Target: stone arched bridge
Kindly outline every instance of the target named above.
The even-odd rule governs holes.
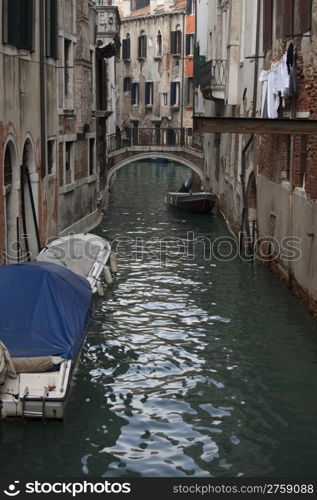
[[[203,141],[203,135],[193,131],[192,129],[156,128],[133,128],[126,129],[121,133],[108,137],[107,180],[107,184],[109,187],[112,176],[120,169],[129,163],[145,159],[158,158],[163,158],[190,168],[193,173],[193,177],[198,176],[198,181],[203,182],[204,176]]]

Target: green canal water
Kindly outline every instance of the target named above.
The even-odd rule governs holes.
[[[316,323],[282,284],[261,265],[246,263],[237,258],[229,262],[204,254],[203,241],[184,252],[182,241],[205,236],[205,246],[221,236],[231,236],[220,216],[190,214],[164,207],[165,191],[177,189],[187,175],[186,168],[142,163],[121,169],[113,189],[108,211],[96,232],[116,242],[120,269],[114,285],[106,291],[105,297],[94,298],[95,318],[83,350],[64,422],[27,422],[1,422],[0,427],[0,475],[20,477],[119,476],[312,477],[316,475],[317,449],[317,338]]]

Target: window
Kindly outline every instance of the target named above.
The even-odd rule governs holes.
[[[171,85],[171,98],[170,102],[171,106],[179,106],[180,100],[180,82],[172,82]]]
[[[3,0],[3,43],[11,45],[19,49],[24,49],[30,51],[34,50],[34,4],[33,0]]]
[[[125,39],[122,40],[122,57],[123,61],[130,61],[131,57],[131,45],[130,34],[127,34]]]
[[[138,38],[138,58],[141,59],[145,59],[147,54],[147,37],[144,31],[142,31],[140,36]]]
[[[311,0],[279,0],[277,4],[276,38],[285,40],[303,34],[311,29],[312,5]]]
[[[131,104],[137,106],[135,105],[139,105],[139,83],[132,83],[131,88]]]
[[[131,9],[133,10],[137,10],[145,7],[149,5],[150,5],[150,0],[132,0],[131,3]]]
[[[65,149],[65,184],[71,184],[73,181],[74,161],[74,156],[73,152],[74,148],[74,142],[66,142]]]
[[[96,87],[97,97],[97,106],[99,110],[107,110],[107,86],[104,84],[107,80],[107,65],[104,58],[97,51],[97,55],[96,64],[97,69],[96,73],[97,77],[97,83]]]
[[[45,5],[46,30],[46,56],[51,57],[58,60],[58,21],[57,4],[57,0],[46,0]]]
[[[162,93],[162,106],[167,106],[168,104],[168,94],[166,93]]]
[[[180,28],[180,26],[177,26],[176,30],[171,32],[171,55],[181,55],[182,45],[182,32]]]
[[[271,48],[272,46],[272,28],[273,6],[273,0],[263,0],[263,50],[265,51]]]
[[[72,109],[73,105],[73,42],[67,39],[64,39],[64,96],[65,97],[64,104],[65,109]]]
[[[90,138],[88,139],[89,151],[89,174],[90,176],[94,174],[95,172],[95,138]]]
[[[48,175],[50,175],[54,173],[56,169],[55,166],[56,165],[55,158],[55,140],[49,140],[47,143],[47,171]]]
[[[12,184],[12,163],[13,165],[12,158],[10,148],[8,145],[6,148],[5,154],[4,165],[4,186],[8,186]]]
[[[192,15],[195,14],[195,0],[187,0],[186,12],[188,15]]]
[[[124,77],[123,80],[123,90],[124,92],[131,91],[131,78],[129,77]]]
[[[194,51],[194,34],[186,34],[186,55],[193,55]]]
[[[153,104],[153,82],[145,82],[145,105],[148,106],[152,106]]]
[[[162,36],[161,31],[158,31],[157,38],[157,49],[156,53],[157,57],[161,57],[163,53],[162,46]]]
[[[189,107],[193,105],[193,79],[192,77],[188,77],[187,79],[186,77],[185,90],[185,106],[187,106]]]

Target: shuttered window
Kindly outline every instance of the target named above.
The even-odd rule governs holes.
[[[285,40],[302,34],[311,29],[312,7],[312,0],[277,0],[277,11],[276,34],[276,38]]]
[[[126,36],[128,37],[122,41],[122,59],[125,61],[129,61],[130,59],[130,36]]]
[[[303,34],[311,29],[312,2],[311,0],[295,0],[294,7],[294,36]]]
[[[190,15],[195,13],[195,0],[187,0],[186,11],[187,14]]]
[[[134,105],[139,105],[139,83],[132,83],[131,88],[131,104]]]
[[[265,51],[271,48],[272,46],[272,24],[273,8],[273,4],[272,0],[262,0],[263,2],[263,50]]]
[[[138,58],[141,59],[145,59],[147,54],[147,38],[145,34],[144,33],[140,33],[142,34],[138,37]]]
[[[182,32],[179,30],[175,30],[177,31],[171,31],[171,55],[181,55],[182,39]]]
[[[30,51],[34,50],[34,0],[3,0],[3,43],[4,43],[14,46],[19,49],[24,49]]]
[[[46,56],[51,57],[58,60],[58,21],[57,0],[46,0],[45,5],[46,29]]]
[[[193,55],[194,45],[194,34],[186,34],[186,55]]]
[[[123,90],[124,92],[132,90],[131,89],[131,78],[129,77],[125,77],[123,80]]]
[[[145,82],[145,105],[150,106],[148,105],[153,105],[153,82]]]
[[[290,38],[293,36],[293,19],[294,1],[292,0],[284,0],[283,11],[283,39]]]
[[[180,83],[178,82],[171,82],[171,86],[170,101],[171,106],[175,106],[179,105],[180,89]]]

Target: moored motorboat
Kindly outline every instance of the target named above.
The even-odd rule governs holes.
[[[169,192],[166,197],[166,204],[182,209],[189,210],[193,212],[202,213],[206,213],[210,212],[214,207],[217,200],[217,196],[208,192],[195,192],[191,193],[175,192]]]
[[[0,266],[0,291],[2,310],[0,317],[0,418],[11,417],[53,419],[62,419],[69,394],[73,373],[85,340],[87,329],[92,320],[90,309],[93,292],[100,291],[101,277],[103,270],[111,278],[110,266],[116,273],[116,264],[109,243],[97,236],[79,234],[55,240],[44,249],[33,263],[22,263],[6,266]]]

